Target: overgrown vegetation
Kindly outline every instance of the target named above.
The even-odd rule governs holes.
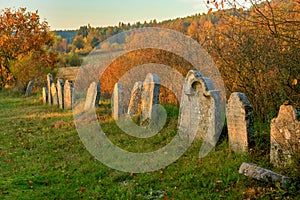
[[[293,0],[277,0],[269,1],[251,0],[252,7],[248,9],[242,9],[234,8],[238,2],[228,0],[233,8],[220,10],[206,14],[198,14],[188,17],[165,21],[158,23],[154,21],[142,23],[126,24],[120,22],[118,26],[95,28],[88,25],[80,28],[74,37],[74,41],[69,47],[70,51],[82,55],[87,55],[96,46],[101,51],[114,50],[127,47],[126,38],[121,38],[113,44],[106,42],[99,46],[94,45],[111,36],[121,32],[135,28],[152,27],[162,27],[179,31],[197,40],[207,51],[219,68],[227,90],[227,96],[236,91],[243,92],[247,95],[254,107],[256,116],[262,121],[266,122],[275,117],[281,104],[288,101],[300,110],[300,87],[298,83],[300,79],[299,55],[300,49],[299,36],[300,18],[300,2]],[[146,50],[127,55],[111,65],[111,69],[108,75],[114,79],[121,76],[124,70],[136,66],[146,60],[156,63],[162,63],[171,66],[176,69],[181,68],[184,76],[190,67],[187,63],[165,52],[154,50]],[[100,80],[102,88],[110,92],[115,82]],[[226,1],[218,0],[216,1],[208,1],[209,5],[214,5],[220,9]],[[136,37],[133,42],[139,43],[144,38]],[[118,70],[114,69],[119,66]]]
[[[26,89],[26,84],[31,80],[35,80],[36,83],[39,83],[44,75],[54,70],[58,61],[57,52],[50,49],[50,48],[54,41],[54,35],[50,32],[49,27],[46,21],[41,21],[37,11],[35,12],[27,12],[25,8],[14,10],[8,8],[0,11],[0,17],[0,88],[14,85],[18,87],[22,90]]]
[[[288,170],[277,169],[269,165],[269,147],[264,144],[269,137],[268,131],[268,125],[256,124],[256,136],[257,146],[246,155],[236,154],[229,149],[226,139],[222,140],[215,150],[206,157],[199,160],[198,153],[202,142],[195,142],[192,146],[179,160],[167,167],[158,171],[142,174],[135,174],[120,172],[105,166],[89,154],[81,142],[74,126],[72,112],[42,105],[39,95],[27,98],[1,91],[0,96],[0,134],[0,198],[9,199],[114,199],[239,199],[296,199],[300,197],[299,189],[299,166],[293,166]],[[103,113],[99,118],[103,128],[108,134],[111,141],[123,148],[128,148],[132,151],[140,152],[142,147],[157,148],[166,142],[176,129],[177,113],[176,108],[169,106],[167,110],[169,114],[167,125],[160,134],[162,140],[135,143],[127,139],[120,131],[111,119],[109,101],[101,99],[101,106],[99,112]],[[294,181],[289,188],[285,189],[257,181],[238,174],[238,167],[245,161],[254,163],[291,177]]]

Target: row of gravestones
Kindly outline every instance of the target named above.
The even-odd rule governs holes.
[[[193,137],[205,139],[213,146],[218,142],[222,119],[222,112],[220,91],[216,90],[213,82],[210,78],[204,77],[197,71],[193,70],[187,74],[183,87],[180,106],[179,127],[179,132]],[[141,123],[151,120],[157,113],[157,106],[154,106],[159,103],[160,83],[159,77],[155,74],[148,74],[143,82],[136,82],[132,90],[127,112],[125,110],[121,83],[115,83],[112,99],[112,113],[115,120],[126,114],[132,116],[139,116]],[[297,111],[290,105],[282,105],[277,118],[272,120],[270,137],[271,141],[270,159],[273,164],[277,166],[283,166],[291,163],[293,156],[298,155],[300,150],[300,123],[297,119]],[[226,114],[229,143],[231,149],[236,152],[246,152],[255,145],[254,136],[254,126],[253,107],[244,93],[234,92],[229,97],[226,107]],[[94,82],[89,87],[85,104],[85,110],[91,109],[92,107],[97,106],[100,98],[100,84]]]
[[[115,84],[112,98],[113,116],[114,119],[117,120],[122,116],[126,114],[130,115],[131,117],[140,116],[140,121],[142,124],[150,121],[158,111],[155,105],[159,103],[160,83],[160,78],[155,74],[148,73],[143,83],[139,81],[135,83],[131,92],[131,96],[128,107],[127,111],[126,113],[126,108],[123,102],[124,102],[123,98],[124,96],[122,90],[122,84],[118,82]]]
[[[124,97],[122,89],[122,84],[118,82],[114,86],[112,97],[112,115],[115,120],[118,120],[120,117],[125,115],[127,112],[131,117],[140,115],[141,119],[139,120],[142,122],[149,121],[153,116],[157,107],[154,106],[159,102],[160,84],[160,80],[156,74],[148,74],[144,82],[137,82],[134,86],[131,94],[131,98],[128,106],[128,110],[126,113],[124,103]],[[99,105],[99,101],[101,92],[99,83],[94,82],[90,84],[88,89],[85,103],[84,110],[87,111],[98,105]]]
[[[284,104],[280,108],[278,116],[271,121],[270,128],[270,162],[276,166],[285,166],[292,163],[294,158],[299,159],[300,157],[300,123],[297,119],[298,111],[291,105]],[[254,138],[253,111],[252,106],[244,93],[233,93],[230,97],[228,102],[226,111],[229,141],[231,149],[238,152],[247,152],[249,147],[253,147],[255,143]]]
[[[67,80],[64,83],[62,79],[57,79],[57,80],[56,84],[53,80],[53,77],[51,73],[47,74],[47,87],[43,87],[42,90],[43,103],[46,104],[57,106],[62,109],[72,109],[72,107],[74,103],[74,87],[72,82]]]

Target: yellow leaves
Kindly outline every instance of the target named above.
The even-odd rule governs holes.
[[[221,43],[223,39],[223,37],[222,36],[218,36],[220,37],[218,38]]]
[[[298,80],[297,79],[293,79],[292,84],[294,86],[298,84]]]
[[[219,5],[216,1],[215,4],[216,9],[218,9]]]
[[[35,20],[37,18],[37,14],[35,13],[34,12],[31,16],[31,20]]]

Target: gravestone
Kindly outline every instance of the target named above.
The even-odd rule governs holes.
[[[48,96],[48,104],[51,105],[52,105],[51,90],[51,85],[53,82],[53,78],[52,74],[48,73],[50,74],[47,74],[47,82]]]
[[[52,104],[58,106],[58,97],[57,88],[55,83],[52,83],[51,86],[51,94]]]
[[[124,114],[123,95],[122,88],[122,84],[118,82],[118,83],[115,84],[114,87],[112,98],[112,109],[113,117],[116,121],[117,120]]]
[[[244,93],[235,92],[231,94],[226,107],[226,112],[228,132],[229,141],[229,145],[232,150],[236,152],[247,152],[249,148],[253,146],[254,126],[253,108],[247,97]]]
[[[271,124],[271,128],[270,139],[271,143],[270,158],[271,163],[277,166],[285,166],[292,163],[294,159],[300,159],[300,123],[297,119],[297,115],[296,111],[292,105],[281,105],[277,118],[272,119]]]
[[[280,183],[281,187],[285,187],[288,186],[291,181],[291,179],[290,178],[274,172],[267,169],[262,168],[256,165],[244,162],[243,162],[239,169],[239,173],[249,177],[251,177],[261,181],[273,183],[272,184]]]
[[[152,118],[156,118],[158,111],[156,104],[159,104],[160,85],[160,81],[159,77],[155,74],[148,73],[143,83],[142,93],[141,98],[141,115],[140,119],[141,123],[149,122]]]
[[[25,95],[26,97],[30,96],[34,85],[34,81],[30,81],[27,86],[26,92]]]
[[[87,94],[84,109],[86,111],[93,109],[93,108],[98,106],[99,104],[100,97],[101,93],[100,88],[100,84],[95,82],[92,82],[89,87],[87,91]]]
[[[73,83],[67,80],[66,79],[64,86],[64,109],[72,109],[72,107],[74,103],[74,90]]]
[[[58,102],[59,108],[63,109],[64,107],[64,83],[62,79],[57,79],[57,90]]]
[[[140,114],[141,100],[142,92],[143,82],[139,82],[141,81],[135,83],[131,92],[131,97],[129,102],[127,114],[131,116],[138,115]]]
[[[187,75],[183,86],[180,106],[179,121],[179,133],[181,134],[188,135],[191,141],[195,138],[196,139],[204,139],[204,143],[203,143],[199,153],[199,157],[204,157],[216,144],[219,138],[221,132],[222,126],[222,119],[221,112],[222,114],[221,99],[220,92],[215,89],[213,81],[210,79],[201,75],[199,71],[195,70],[190,70]]]
[[[43,104],[46,104],[48,100],[48,91],[47,87],[43,87],[42,90],[42,91]]]

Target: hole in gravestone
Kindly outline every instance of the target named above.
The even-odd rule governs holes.
[[[201,84],[199,82],[195,82],[191,84],[193,85],[191,86],[193,90],[193,92],[197,91],[197,89],[201,87]]]

